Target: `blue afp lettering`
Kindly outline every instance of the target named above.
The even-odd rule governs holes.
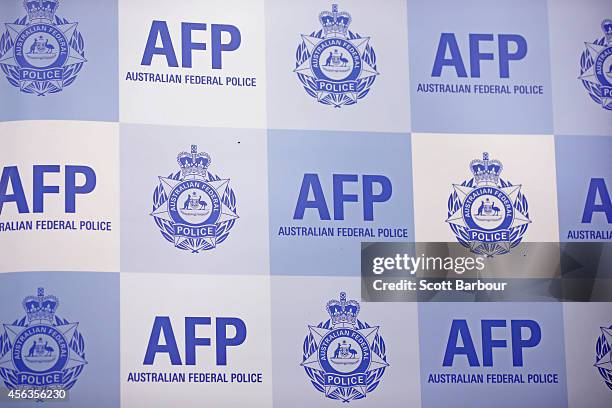
[[[591,178],[584,207],[582,219],[582,223],[591,223],[593,218],[593,213],[603,213],[608,223],[612,223],[612,200],[607,188],[604,178]]]
[[[468,76],[458,43],[454,33],[441,33],[437,51],[435,57],[431,77],[440,77],[444,67],[453,67],[457,76],[463,78],[469,77]],[[528,47],[526,39],[522,36],[517,34],[497,34],[499,66],[499,78],[510,78],[510,61],[516,61],[524,59],[527,54]],[[469,34],[468,38],[470,59],[470,78],[480,78],[481,74],[480,67],[480,61],[495,60],[495,55],[492,53],[481,52],[480,44],[483,42],[494,42],[494,34]],[[513,52],[509,51],[512,43],[516,50]],[[450,54],[449,58],[446,57],[447,53]]]
[[[91,167],[78,165],[66,165],[64,168],[65,173],[64,182],[64,207],[66,213],[76,213],[76,196],[90,193],[95,189],[96,183],[96,173]],[[30,211],[19,172],[16,166],[3,167],[2,175],[0,177],[0,214],[1,214],[5,203],[14,202],[19,213],[29,213]],[[44,213],[44,201],[45,195],[54,194],[60,194],[60,186],[46,184],[44,179],[46,174],[61,173],[61,165],[34,165],[32,182],[33,186],[32,209],[33,213]],[[82,185],[77,185],[77,175],[81,175],[85,180]],[[8,194],[9,186],[12,193]]]
[[[172,365],[179,365],[183,364],[169,316],[156,316],[154,321],[144,359],[143,365],[153,365],[157,354],[161,353],[168,354],[170,361]],[[242,345],[246,339],[247,333],[246,325],[243,320],[233,317],[217,317],[215,321],[215,334],[214,338],[216,359],[216,365],[227,365],[227,348]],[[184,321],[185,345],[185,365],[196,365],[196,347],[203,346],[208,347],[212,346],[212,339],[208,337],[196,337],[196,327],[201,326],[212,326],[212,317],[185,317]],[[233,328],[236,334],[232,337],[227,337],[229,327]],[[162,333],[166,344],[159,343]]]
[[[453,366],[455,356],[463,355],[467,358],[468,362],[471,367],[481,367],[473,339],[471,335],[469,326],[466,320],[456,319],[452,323],[443,361],[443,367]],[[523,350],[526,348],[532,348],[537,346],[541,340],[541,329],[538,323],[532,320],[510,320],[510,331],[512,362],[514,367],[523,367]],[[498,348],[504,349],[508,347],[508,343],[507,339],[493,339],[493,328],[507,328],[507,320],[481,320],[482,367],[493,367],[493,349]],[[522,338],[522,329],[528,329],[530,333],[529,338]]]
[[[311,208],[317,210],[320,220],[331,220],[330,210],[329,210],[322,185],[318,175],[309,173],[304,175],[301,186],[294,214],[293,219],[303,219],[306,209]],[[362,186],[363,208],[363,220],[368,221],[374,221],[374,204],[388,201],[392,195],[392,183],[388,177],[381,175],[361,175]],[[345,193],[345,183],[358,183],[360,177],[356,174],[332,174],[332,180],[333,202],[333,220],[344,220],[344,204],[348,202],[359,203],[359,196],[356,194],[351,194]],[[313,200],[309,199],[312,192]]]
[[[171,35],[166,21],[160,20],[154,20],[151,25],[143,56],[141,61],[141,65],[150,66],[154,55],[164,56],[169,67],[179,67],[179,65]],[[240,31],[236,26],[224,24],[211,24],[211,38],[210,42],[211,48],[212,69],[222,69],[222,58],[223,52],[231,52],[237,50],[241,43],[241,35]],[[181,68],[192,68],[193,64],[192,57],[195,50],[203,51],[207,51],[207,43],[202,43],[194,42],[191,34],[195,31],[207,31],[207,24],[203,23],[181,22]],[[222,38],[224,33],[229,37],[229,42],[223,42]],[[161,44],[160,48],[156,46],[158,39]]]

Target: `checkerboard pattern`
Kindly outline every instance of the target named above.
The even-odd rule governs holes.
[[[9,390],[67,389],[66,407],[285,407],[360,406],[383,407],[609,407],[612,394],[612,306],[608,303],[374,303],[360,301],[360,242],[465,242],[465,227],[452,217],[463,205],[453,186],[473,187],[477,176],[500,189],[519,185],[520,197],[512,195],[515,221],[505,242],[609,242],[612,238],[612,3],[608,0],[383,0],[286,1],[276,0],[109,0],[100,2],[69,0],[3,0],[0,9],[0,245],[0,406],[10,406]],[[592,291],[610,291],[611,271],[603,271]],[[33,399],[14,406],[40,406]]]

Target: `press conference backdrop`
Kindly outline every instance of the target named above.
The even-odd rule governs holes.
[[[360,257],[362,242],[455,242],[466,255],[504,262],[532,242],[610,242],[612,238],[612,3],[608,0],[382,0],[378,1],[186,0],[3,0],[0,4],[0,267],[0,407],[41,406],[52,400],[65,407],[342,407],[612,407],[612,306],[606,302],[367,302],[361,298]],[[605,269],[591,289],[609,295],[611,270]]]

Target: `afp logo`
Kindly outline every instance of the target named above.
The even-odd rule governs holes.
[[[0,37],[0,67],[11,85],[19,88],[21,92],[41,96],[60,92],[75,81],[86,61],[84,40],[77,28],[78,23],[69,21],[56,15],[60,0],[24,0],[24,6],[28,15],[6,24],[7,31]]]
[[[177,157],[177,162],[180,168],[180,172],[172,173],[167,177],[159,177],[160,182],[153,194],[153,211],[150,215],[154,217],[155,222],[163,237],[177,248],[194,253],[213,249],[228,238],[230,231],[239,217],[236,213],[236,197],[233,191],[229,186],[229,179],[223,179],[209,172],[208,168],[212,162],[211,157],[208,153],[202,152],[198,153],[196,145],[191,145],[191,152],[181,152]]]
[[[535,320],[510,320],[510,347],[507,339],[494,339],[493,328],[508,328],[508,322],[504,320],[482,320],[480,325],[481,335],[482,352],[480,356],[477,350],[467,320],[457,319],[452,322],[445,352],[443,362],[443,367],[450,367],[454,365],[456,356],[464,356],[471,367],[494,367],[493,352],[495,348],[510,349],[512,367],[524,367],[524,350],[539,346],[542,337],[540,325]]]
[[[345,203],[356,203],[360,201],[359,195],[346,193],[346,185],[358,183],[361,178],[362,190],[362,197],[363,221],[374,221],[374,204],[387,202],[392,197],[392,184],[389,178],[383,175],[332,174],[332,181],[333,197],[326,199],[319,176],[314,173],[306,173],[303,178],[293,217],[294,220],[303,220],[307,209],[317,210],[319,219],[324,220],[336,220],[345,220]],[[327,203],[329,199],[332,211]]]
[[[581,223],[586,226],[594,223],[597,224],[605,220],[609,225],[612,224],[612,197],[607,187],[605,178],[594,178],[590,179],[589,185],[582,214]],[[612,230],[608,229],[583,229],[579,230],[575,229],[569,230],[567,234],[567,239],[576,240],[582,240],[586,239],[599,241],[606,240],[612,240]]]
[[[579,78],[592,100],[601,106],[604,110],[612,110],[612,19],[605,19],[601,24],[601,28],[604,34],[604,36],[591,42],[585,42],[586,48],[580,58],[580,74]]]
[[[525,64],[529,49],[527,38],[518,34],[469,33],[467,37],[467,44],[460,48],[460,40],[454,32],[441,33],[436,51],[430,77],[437,82],[426,83],[417,83],[416,92],[427,93],[445,94],[449,93],[483,95],[485,94],[535,96],[544,94],[546,86],[542,83],[518,83],[511,79],[517,77],[511,74]],[[487,79],[486,83],[476,80],[483,77]],[[485,48],[495,48],[490,52],[484,52]],[[468,54],[461,52],[462,48],[468,50]]]
[[[153,67],[165,64],[169,68],[181,68],[187,70],[185,74],[180,74],[175,70],[171,72],[148,70],[144,72],[128,71],[125,76],[125,81],[154,83],[214,86],[240,88],[246,87],[254,89],[257,85],[257,77],[250,74],[234,75],[236,70],[232,71],[233,75],[223,75],[223,62],[228,53],[238,52],[242,42],[242,34],[237,26],[226,24],[212,24],[197,22],[180,22],[180,39],[172,38],[171,31],[166,21],[160,20],[154,20],[151,24],[140,65],[144,67]],[[205,68],[209,62],[212,72],[197,73],[191,68]],[[194,41],[194,36],[201,37],[203,33],[210,34],[208,41]],[[175,45],[179,51],[175,52]],[[154,62],[155,55],[158,61]]]
[[[604,178],[591,178],[589,185],[582,218],[582,223],[591,223],[595,213],[601,213],[610,225],[612,223],[612,198],[608,189]]]
[[[595,366],[602,377],[604,382],[609,389],[612,390],[612,326],[608,327],[601,327],[601,336],[597,339],[595,351]]]
[[[314,173],[305,173],[303,177],[292,218],[295,224],[278,226],[278,236],[291,236],[366,238],[406,238],[410,235],[408,229],[403,225],[385,225],[375,223],[375,213],[390,202],[393,192],[392,182],[387,176],[378,174],[365,174],[335,173],[331,175],[331,184],[326,180],[328,177]],[[318,225],[318,221],[335,221],[324,225]],[[331,187],[331,194],[325,193],[324,186]]]
[[[31,206],[28,202],[18,167],[14,166],[3,167],[0,179],[0,216],[6,203],[14,203],[19,214],[36,213],[44,213],[45,195],[60,194],[60,186],[47,184],[44,182],[45,175],[62,172],[62,165],[34,165],[32,173],[32,184],[33,190]],[[96,186],[97,180],[95,170],[88,166],[74,165],[65,165],[64,170],[64,212],[68,214],[76,212],[77,195],[85,195],[93,192]],[[85,181],[77,183],[77,177]]]
[[[152,328],[143,363],[145,365],[153,365],[157,354],[167,354],[172,365],[196,365],[196,353],[198,346],[212,347],[211,338],[199,337],[195,334],[198,328],[212,325],[212,317],[185,317],[184,322],[185,344],[185,351],[184,360],[181,356],[174,332],[171,320],[168,316],[156,316]],[[228,348],[242,345],[247,337],[247,328],[245,322],[241,319],[233,317],[221,317],[215,319],[215,331],[216,335],[214,342],[216,365],[223,366],[227,365],[227,356]],[[235,334],[228,338],[228,331]],[[164,341],[160,341],[163,335]]]
[[[539,359],[529,360],[537,351],[546,352],[542,343],[542,327],[537,321],[526,319],[509,320],[503,319],[486,319],[478,320],[477,324],[470,324],[466,319],[454,319],[451,324],[442,362],[442,366],[447,372],[428,374],[428,383],[444,384],[494,384],[498,388],[506,385],[514,387],[529,384],[546,386],[561,383],[560,372],[550,371],[554,368],[549,365],[541,371],[537,371]]]
[[[67,390],[74,386],[87,363],[85,359],[85,344],[84,339],[77,329],[79,322],[71,322],[55,315],[60,303],[58,298],[52,295],[45,295],[44,288],[38,288],[37,296],[27,296],[22,303],[26,315],[10,323],[4,324],[4,332],[0,337],[0,372],[0,376],[7,388],[12,389],[24,387],[38,389],[45,389],[56,387]]]
[[[240,383],[244,384],[263,383],[263,372],[248,372],[228,371],[229,354],[240,354],[247,341],[247,325],[243,319],[236,317],[187,316],[181,319],[182,323],[181,332],[177,332],[176,328],[178,324],[168,316],[155,316],[142,364],[146,367],[157,365],[161,357],[163,366],[167,360],[173,366],[181,366],[186,369],[190,366],[203,366],[197,359],[202,357],[205,352],[210,352],[214,357],[214,364],[207,366],[206,370],[187,372],[183,369],[168,371],[138,371],[128,372],[127,382],[176,383]],[[184,343],[177,342],[177,335],[184,338]],[[213,332],[209,335],[203,335],[207,329]]]
[[[495,61],[495,54],[481,51],[481,43],[497,41],[497,48],[499,73],[499,78],[510,78],[510,62],[522,60],[526,57],[528,49],[527,41],[523,36],[516,34],[501,34],[497,35],[497,40],[493,34],[469,34],[468,40],[469,44],[469,74],[466,68],[466,60],[462,57],[456,37],[454,33],[441,33],[432,71],[432,77],[438,77],[442,76],[443,68],[448,67],[454,70],[457,77],[464,78],[481,78],[481,61]],[[515,51],[509,51],[512,47]]]
[[[521,185],[515,185],[500,178],[503,166],[499,160],[490,160],[489,154],[485,152],[482,160],[478,159],[472,160],[469,166],[470,170],[473,174],[472,178],[461,183],[453,185],[453,190],[448,200],[448,217],[446,221],[457,238],[458,242],[469,249],[474,253],[489,256],[504,254],[520,243],[530,223],[527,200],[521,191]]]
[[[343,106],[353,105],[368,94],[378,74],[376,56],[374,50],[369,43],[370,38],[351,32],[348,28],[352,20],[351,15],[345,11],[340,12],[337,5],[333,3],[331,11],[322,11],[319,15],[319,21],[323,28],[308,35],[302,35],[302,41],[296,51],[296,61],[294,70],[308,95],[316,99],[319,103],[339,108]]]
[[[331,318],[314,326],[309,326],[309,333],[306,337],[303,344],[303,360],[301,364],[315,389],[331,399],[346,402],[365,398],[368,394],[377,388],[389,364],[387,363],[385,342],[379,333],[379,326],[372,326],[357,319],[361,307],[356,300],[347,300],[346,293],[341,291],[339,300],[333,299],[329,301],[325,307]]]
[[[152,22],[141,63],[144,66],[150,66],[155,55],[164,56],[169,67],[179,67],[179,64],[167,22],[162,20],[156,20]],[[210,48],[212,69],[222,69],[222,61],[223,53],[237,50],[241,43],[241,34],[238,28],[232,25],[218,24],[210,24],[211,37]],[[181,59],[180,66],[183,68],[192,68],[193,64],[193,51],[207,51],[207,43],[194,42],[192,38],[194,32],[201,31],[207,31],[207,24],[203,23],[181,22]],[[229,41],[225,40],[222,38],[229,38]],[[156,45],[160,43],[160,48]]]
[[[112,221],[107,219],[81,219],[77,213],[77,202],[81,203],[84,196],[94,193],[97,183],[97,176],[95,170],[89,166],[79,165],[34,165],[32,169],[31,188],[32,193],[31,200],[27,198],[21,174],[17,166],[8,166],[3,168],[0,177],[0,232],[29,230],[33,231],[54,230],[59,230],[103,231],[108,232],[112,231]],[[54,195],[63,195],[63,209],[64,215],[59,216],[54,208],[60,206],[52,206],[52,211],[46,210]],[[63,184],[59,182],[55,183],[49,181],[56,173],[59,177],[63,172]],[[30,214],[46,214],[42,217],[32,217]],[[18,219],[10,219],[18,216]],[[19,215],[14,213],[13,208]]]

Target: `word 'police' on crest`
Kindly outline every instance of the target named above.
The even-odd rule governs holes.
[[[0,67],[11,85],[19,88],[21,92],[41,96],[60,92],[75,81],[85,62],[84,40],[77,28],[78,24],[55,15],[60,3],[59,0],[24,0],[24,6],[28,15],[6,24],[6,30],[0,38]]]
[[[600,105],[603,109],[612,110],[612,19],[605,19],[601,24],[601,28],[605,36],[590,42],[585,42],[585,51],[581,54],[580,63],[580,73],[579,78],[593,101]]]
[[[469,166],[470,170],[473,174],[472,178],[461,183],[453,185],[453,190],[448,200],[448,216],[446,221],[459,242],[474,253],[489,256],[505,254],[520,243],[531,221],[529,217],[527,200],[521,191],[521,185],[515,185],[500,178],[503,166],[499,160],[490,160],[489,154],[485,152],[482,160],[478,159],[472,160]]]
[[[153,210],[151,214],[163,237],[177,248],[195,253],[213,249],[219,244],[226,240],[238,216],[236,212],[236,198],[234,192],[229,186],[229,179],[222,179],[208,171],[211,161],[210,154],[203,152],[198,153],[196,145],[191,145],[191,152],[182,152],[176,158],[181,171],[171,174],[167,177],[159,177],[160,182],[153,194]]]
[[[345,11],[339,12],[338,7],[335,3],[330,11],[322,11],[319,15],[319,21],[323,28],[308,35],[302,35],[302,41],[296,52],[296,62],[294,70],[308,95],[314,98],[320,103],[338,108],[342,106],[356,104],[358,100],[364,98],[369,92],[378,74],[375,51],[369,44],[370,38],[351,32],[348,28],[352,20],[351,15]]]
[[[329,301],[325,307],[331,318],[314,326],[309,326],[309,333],[304,340],[303,349],[303,360],[301,364],[315,389],[324,394],[327,398],[347,402],[364,398],[378,387],[387,366],[386,349],[385,343],[379,332],[379,326],[373,326],[356,319],[361,307],[356,300],[347,300],[346,293],[341,291],[339,300],[334,299]]]
[[[52,295],[45,295],[44,288],[38,288],[37,295],[24,298],[22,305],[27,315],[12,322],[4,324],[4,331],[0,336],[0,352],[4,352],[0,357],[0,377],[7,388],[14,389],[21,387],[40,389],[60,389],[67,390],[73,387],[87,363],[85,359],[85,346],[83,337],[77,329],[79,322],[71,322],[55,315],[59,305],[59,299]]]

